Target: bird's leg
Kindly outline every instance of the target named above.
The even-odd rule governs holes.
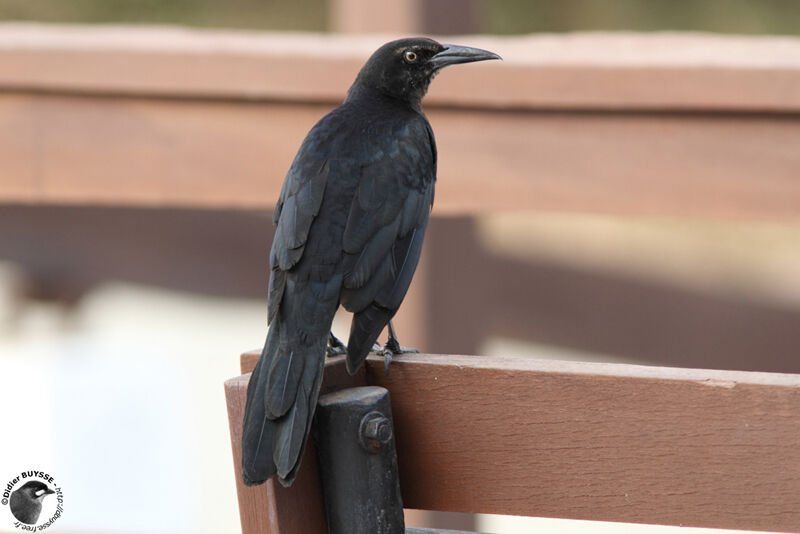
[[[333,334],[333,332],[330,332],[327,346],[326,353],[328,357],[332,357],[342,355],[346,353],[347,349],[346,345]]]
[[[391,320],[388,323],[388,328],[389,338],[384,348],[390,349],[394,354],[411,353],[419,353],[419,350],[415,348],[405,347],[400,346],[396,331]]]
[[[418,349],[406,347],[402,347],[399,342],[395,329],[391,320],[388,323],[388,329],[389,337],[386,344],[380,352],[384,355],[385,373],[388,377],[389,371],[389,366],[394,355],[406,353],[419,353]]]

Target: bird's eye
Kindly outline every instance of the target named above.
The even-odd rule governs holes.
[[[414,51],[410,50],[406,50],[404,53],[404,60],[408,63],[413,63],[417,61],[418,57],[418,56]]]

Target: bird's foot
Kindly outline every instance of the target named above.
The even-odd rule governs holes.
[[[340,356],[347,353],[347,348],[345,344],[340,340],[331,332],[329,336],[326,352],[328,357]]]
[[[383,355],[384,359],[385,372],[387,377],[389,376],[389,367],[395,355],[407,353],[419,353],[418,349],[407,347],[402,347],[395,337],[390,337],[384,347],[377,352]]]
[[[419,349],[408,347],[402,347],[396,338],[392,338],[390,337],[383,349],[384,351],[388,350],[395,354],[414,353],[419,353]]]

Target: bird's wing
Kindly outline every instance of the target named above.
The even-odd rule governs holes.
[[[291,167],[283,184],[278,203],[272,219],[277,226],[270,254],[270,271],[268,309],[268,321],[272,321],[279,308],[286,285],[286,272],[298,263],[302,256],[313,220],[319,212],[326,188],[330,167],[328,159],[323,155],[316,153],[313,138],[310,134],[300,150]]]
[[[242,442],[242,460],[243,478],[246,484],[258,484],[277,473],[281,484],[290,485],[299,466],[317,400],[330,324],[338,304],[341,275],[333,269],[324,269],[330,262],[324,254],[329,239],[325,239],[330,220],[325,215],[324,198],[332,170],[328,154],[335,153],[330,144],[336,141],[335,130],[336,122],[330,113],[309,132],[287,174],[274,215],[277,226],[270,255],[269,328],[267,340],[248,386]],[[337,259],[342,255],[338,246],[331,252]]]
[[[343,237],[344,269],[342,304],[355,314],[348,344],[351,362],[356,368],[366,355],[380,332],[399,306],[409,286],[420,256],[423,238],[433,201],[436,166],[436,152],[430,127],[424,119],[406,123],[392,136],[390,145],[379,152],[377,157],[362,167],[359,184],[351,205]]]

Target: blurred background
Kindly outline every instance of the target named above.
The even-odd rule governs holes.
[[[0,391],[3,395],[0,482],[27,468],[51,472],[65,491],[65,513],[55,526],[62,532],[232,533],[240,531],[222,381],[238,374],[238,354],[260,346],[266,334],[266,276],[273,196],[235,202],[159,200],[94,200],[82,178],[69,170],[93,139],[94,171],[109,180],[108,192],[159,186],[159,175],[124,181],[150,169],[139,160],[153,155],[136,144],[155,114],[180,118],[193,105],[203,112],[191,125],[197,131],[227,125],[214,150],[218,190],[235,181],[238,167],[227,168],[224,153],[239,154],[238,124],[253,129],[277,114],[294,126],[283,143],[296,148],[312,123],[336,102],[312,101],[301,111],[298,99],[189,95],[186,105],[174,94],[137,94],[138,88],[69,90],[53,84],[31,87],[15,82],[15,36],[71,25],[80,33],[89,25],[165,25],[237,31],[300,32],[393,36],[407,34],[479,34],[511,36],[573,32],[707,32],[737,36],[800,35],[800,3],[793,0],[494,0],[378,2],[305,0],[0,0],[0,53],[13,60],[0,60],[0,136],[8,142],[0,157]],[[593,136],[614,138],[615,124],[622,123],[622,143],[605,156],[610,160],[633,159],[643,189],[656,188],[638,210],[635,198],[591,207],[593,196],[576,203],[529,200],[533,209],[435,211],[400,333],[403,342],[426,352],[492,354],[708,368],[800,373],[800,212],[791,195],[782,210],[748,209],[748,189],[737,179],[725,185],[726,166],[750,146],[756,160],[776,162],[764,170],[762,186],[797,195],[797,110],[743,109],[596,109],[541,105],[454,109],[442,96],[428,112],[441,147],[440,181],[458,182],[457,152],[445,135],[474,120],[528,121],[556,134],[541,151],[564,153],[564,161],[581,158]],[[654,140],[669,139],[677,155],[697,141],[668,126],[675,121],[717,137],[706,161],[692,161],[691,177],[714,175],[723,198],[686,198],[687,209],[659,208],[658,191],[670,191],[669,173],[648,171],[650,153],[629,139],[652,120]],[[447,514],[419,519],[435,526],[501,533],[619,531],[620,525],[589,525],[582,522]],[[600,165],[587,164],[580,179],[556,172],[566,189],[591,186],[638,195],[615,184]],[[279,183],[293,153],[270,151],[270,138],[263,137],[263,176]],[[86,131],[104,126],[103,109],[119,104],[128,106],[121,124],[87,135]],[[63,146],[64,152],[44,174],[39,168],[48,146]],[[72,131],[79,141],[73,154],[69,137],[42,142],[51,127],[57,132]],[[11,162],[21,150],[34,163],[29,177]],[[759,146],[745,136],[730,141],[724,132],[752,127]],[[570,145],[570,128],[591,132],[581,146]],[[536,180],[540,166],[531,158],[526,172],[503,170]],[[50,195],[42,176],[58,181],[60,193]],[[506,187],[500,180],[483,191],[489,197]],[[334,326],[344,336],[349,318],[341,315]],[[705,216],[704,202],[725,207]],[[31,122],[26,113],[45,113],[56,113]],[[180,148],[181,141],[165,136],[161,142]],[[64,62],[58,76],[69,78],[70,64]],[[646,532],[667,531],[666,527],[640,527]],[[0,521],[0,531],[13,531],[9,523]]]
[[[693,31],[738,34],[769,34],[796,35],[800,30],[800,6],[793,0],[618,0],[611,2],[596,0],[469,0],[456,2],[451,0],[424,1],[424,10],[435,18],[427,22],[434,28],[418,28],[424,31],[454,30],[463,34],[468,30],[492,34],[521,34],[538,32],[611,31]],[[341,30],[336,24],[349,24],[338,19],[337,9],[347,9],[358,2],[314,0],[280,1],[234,0],[226,2],[214,0],[74,0],[67,2],[56,0],[3,0],[0,4],[0,16],[3,20],[63,23],[124,24],[173,24],[199,27],[321,32]],[[373,32],[387,21],[372,20]],[[457,14],[440,15],[454,6]],[[471,25],[465,28],[465,19]]]

